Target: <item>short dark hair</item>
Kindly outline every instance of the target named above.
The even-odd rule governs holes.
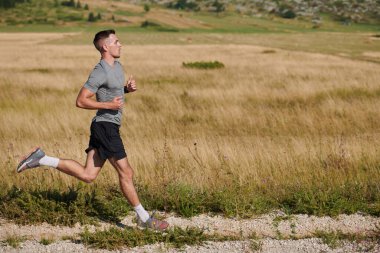
[[[111,34],[116,34],[115,30],[111,29],[109,30],[104,30],[97,33],[96,34],[94,38],[93,43],[96,49],[101,52],[101,46],[98,44],[99,40],[103,39],[107,39],[110,35]]]

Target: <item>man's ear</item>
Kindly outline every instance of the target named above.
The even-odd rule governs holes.
[[[107,43],[104,43],[102,47],[102,49],[105,53],[106,52],[108,51],[108,47]]]

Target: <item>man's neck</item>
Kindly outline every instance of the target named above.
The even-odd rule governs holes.
[[[103,55],[102,58],[102,60],[106,61],[111,67],[113,67],[115,60],[115,58],[111,56],[109,56]]]

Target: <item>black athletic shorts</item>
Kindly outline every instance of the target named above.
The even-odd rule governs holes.
[[[90,128],[91,132],[89,146],[86,150],[86,153],[93,149],[97,149],[101,159],[105,160],[109,158],[113,157],[118,160],[125,158],[126,154],[122,140],[120,136],[119,130],[120,126],[114,123],[101,121],[99,122],[93,121]]]

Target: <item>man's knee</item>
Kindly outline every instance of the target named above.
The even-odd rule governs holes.
[[[133,168],[127,167],[119,171],[119,175],[120,179],[127,181],[132,181],[133,179],[134,173],[132,169]]]
[[[89,184],[91,183],[96,179],[97,175],[90,174],[86,174],[83,178],[83,181]]]

